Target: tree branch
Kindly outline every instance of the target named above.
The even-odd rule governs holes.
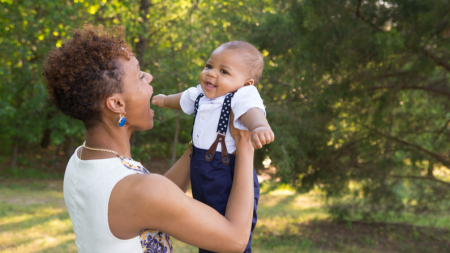
[[[425,177],[419,176],[407,175],[401,176],[403,175],[388,175],[388,177],[397,178],[407,178],[411,179],[426,180],[437,182],[445,185],[449,187],[450,187],[450,183],[442,180],[437,179],[433,177]]]
[[[375,76],[374,79],[381,79],[394,77],[410,75],[414,75],[415,73],[411,71],[397,71],[399,72],[394,72],[388,73],[381,75]]]
[[[396,86],[391,86],[387,85],[385,86],[378,86],[369,88],[366,90],[372,91],[370,90],[387,89],[400,89],[404,90],[408,89],[415,90],[421,90],[433,92],[438,94],[450,97],[450,92],[445,90],[439,89],[429,86],[402,86],[404,85]]]
[[[148,37],[154,36],[156,34],[160,31],[161,31],[164,26],[166,26],[171,23],[177,23],[180,17],[181,16],[177,16],[176,18],[169,20],[162,25],[159,25],[160,28],[152,30],[152,32],[148,34]]]
[[[449,168],[450,168],[450,161],[446,158],[438,154],[424,148],[416,144],[410,143],[406,141],[400,139],[396,137],[385,134],[378,131],[374,129],[370,128],[369,128],[378,134],[391,139],[395,141],[404,145],[414,147],[414,148],[423,152],[431,156],[442,163],[445,166]]]
[[[439,137],[444,131],[447,127],[450,122],[450,118],[444,125],[438,133],[433,142],[436,142]]]
[[[139,36],[139,40],[136,45],[136,48],[137,58],[141,65],[141,66],[145,66],[146,64],[144,61],[144,57],[149,36],[147,36],[144,34],[140,34]],[[149,0],[141,0],[140,2],[140,6],[139,10],[142,15],[142,21],[143,19],[142,25],[148,29],[149,29],[148,20],[147,16],[149,13],[149,9],[151,6],[151,4]]]
[[[450,71],[450,64],[444,60],[445,59],[440,58],[434,54],[430,51],[424,48],[421,49],[422,52],[425,56],[430,58],[437,63],[437,65],[444,67],[447,71]]]
[[[289,88],[293,88],[293,85],[286,83],[281,81],[276,78],[270,77],[272,78],[266,78],[268,77],[264,78],[264,77],[262,78],[268,81],[277,83],[285,87]]]
[[[437,63],[437,65],[444,67],[447,71],[450,71],[450,63],[449,63],[443,59],[437,56],[428,50],[424,47],[422,47],[421,50],[422,52],[425,56],[430,58]],[[357,6],[356,10],[354,14],[362,21],[366,23],[378,31],[385,32],[384,30],[376,26],[376,25],[364,18],[360,12],[361,7],[362,3],[362,0],[359,0]]]
[[[359,0],[357,6],[355,13],[355,15],[359,18],[363,18],[360,13],[360,11],[362,0]]]
[[[355,16],[362,21],[378,31],[383,31],[382,29],[378,27],[374,24],[369,21],[362,15],[360,11],[362,3],[362,0],[359,0],[358,3],[357,7],[354,13]],[[349,11],[353,11],[347,7],[346,9]]]

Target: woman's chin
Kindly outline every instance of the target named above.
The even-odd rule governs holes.
[[[144,130],[149,130],[153,128],[154,127],[153,116],[149,121],[147,125],[147,128]]]
[[[154,123],[152,118],[145,126],[143,125],[134,127],[134,130],[132,131],[144,131],[152,129],[154,127]]]

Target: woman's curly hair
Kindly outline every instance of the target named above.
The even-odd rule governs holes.
[[[44,63],[43,68],[43,74],[51,100],[63,113],[73,118],[78,119],[84,122],[86,129],[96,125],[101,119],[102,102],[106,98],[114,93],[122,93],[122,88],[121,79],[123,75],[118,59],[122,57],[128,61],[132,55],[130,46],[126,43],[125,36],[125,31],[123,27],[117,26],[110,29],[106,29],[101,25],[96,27],[90,24],[85,24],[82,29],[75,30],[73,37],[67,41],[59,48],[52,49]]]

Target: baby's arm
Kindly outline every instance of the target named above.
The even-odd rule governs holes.
[[[247,127],[251,133],[251,140],[253,145],[255,149],[262,148],[262,146],[270,143],[274,141],[274,134],[263,113],[259,108],[252,108],[241,116],[241,121],[243,125]]]
[[[183,93],[183,92],[180,93],[171,95],[167,95],[161,94],[154,96],[152,100],[152,104],[162,108],[166,108],[180,110],[182,109],[180,105],[180,100]]]

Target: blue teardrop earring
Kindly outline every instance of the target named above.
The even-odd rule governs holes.
[[[123,127],[125,125],[126,121],[126,117],[124,116],[123,117],[121,113],[120,115],[120,118],[118,122],[118,126],[121,127]],[[123,114],[125,115],[126,113]]]

